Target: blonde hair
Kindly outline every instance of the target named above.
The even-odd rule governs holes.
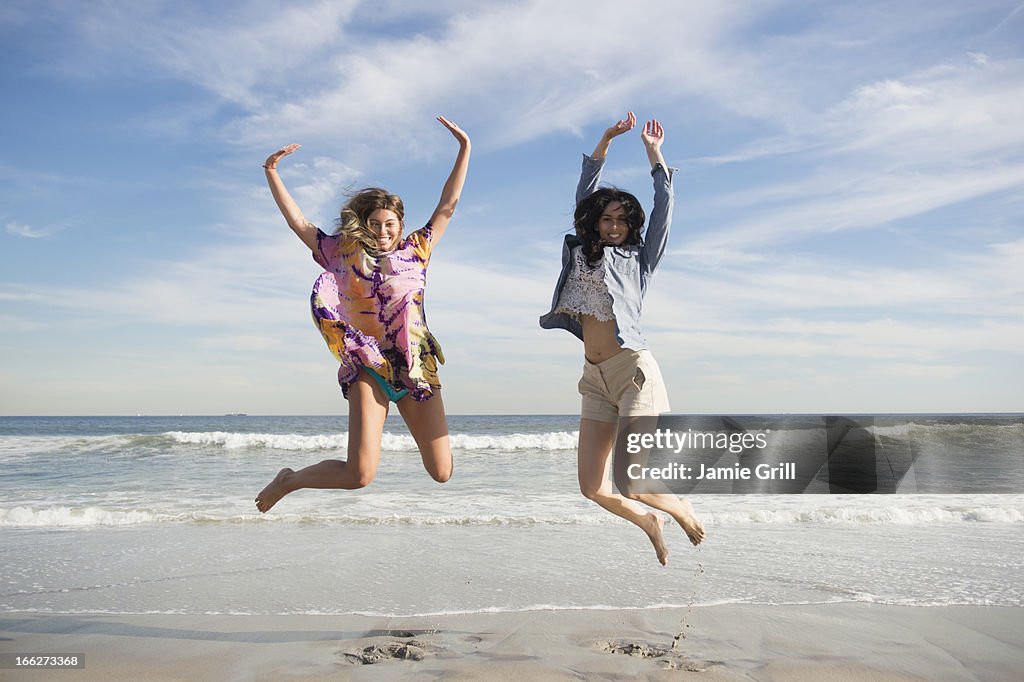
[[[376,210],[381,209],[393,211],[400,221],[404,220],[404,205],[400,197],[381,188],[372,187],[360,190],[351,195],[342,207],[336,223],[335,233],[359,244],[372,256],[378,256],[378,236],[368,225],[369,216]]]

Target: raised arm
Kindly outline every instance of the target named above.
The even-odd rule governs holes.
[[[672,184],[672,170],[668,168],[661,151],[661,147],[665,136],[661,123],[655,119],[645,124],[641,137],[651,164],[654,184],[654,206],[649,218],[648,228],[644,240],[645,257],[642,261],[648,275],[653,275],[665,252],[670,231],[674,201],[674,192]]]
[[[307,220],[285,187],[277,172],[276,168],[280,159],[296,151],[300,146],[299,144],[290,144],[278,150],[269,156],[264,165],[265,173],[270,189],[279,209],[285,218],[289,226],[310,250],[315,252],[317,247],[317,228]]]
[[[453,215],[457,204],[460,198],[467,174],[471,148],[470,138],[467,133],[455,124],[439,115],[436,119],[449,130],[458,142],[460,146],[454,166],[443,188],[440,200],[431,217],[433,236],[435,243],[444,233]]]
[[[634,113],[630,111],[627,115],[626,119],[620,120],[615,124],[605,130],[591,155],[584,158],[582,170],[576,193],[576,203],[578,204],[597,189],[599,183],[604,162],[612,139],[631,130],[635,126],[636,120]]]

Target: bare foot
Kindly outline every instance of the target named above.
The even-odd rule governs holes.
[[[265,513],[271,509],[280,499],[292,491],[286,484],[286,478],[295,472],[289,468],[282,468],[276,476],[258,495],[255,499],[257,508],[261,513]]]
[[[658,560],[663,566],[667,564],[667,560],[669,552],[667,547],[664,542],[662,530],[664,525],[664,520],[663,515],[651,512],[645,515],[641,526],[648,535],[656,551]]]
[[[687,535],[691,542],[694,546],[699,545],[703,540],[705,536],[705,531],[703,526],[695,514],[692,505],[686,498],[680,500],[684,512],[674,517]]]

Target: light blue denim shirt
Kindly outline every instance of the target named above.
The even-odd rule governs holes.
[[[640,325],[643,301],[648,286],[664,254],[669,236],[674,200],[672,177],[675,169],[666,169],[660,163],[651,171],[654,181],[654,205],[641,246],[605,246],[603,256],[607,264],[604,277],[612,302],[612,308],[616,323],[616,335],[620,347],[636,350],[646,349],[648,344]],[[571,268],[571,250],[582,243],[574,233],[566,236],[562,253],[562,269],[555,289],[550,312],[540,317],[540,326],[547,329],[557,328],[566,329],[582,340],[582,326],[577,319],[567,314],[554,312]],[[584,155],[582,169],[576,195],[577,204],[597,189],[604,162]]]

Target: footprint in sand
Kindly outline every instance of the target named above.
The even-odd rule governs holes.
[[[424,659],[426,653],[425,646],[416,640],[410,640],[406,642],[395,642],[379,645],[368,646],[357,652],[346,652],[344,655],[349,662],[359,665],[367,665],[379,663],[388,660],[408,660],[419,661]]]
[[[663,647],[647,643],[626,641],[627,642],[597,642],[594,647],[606,652],[627,655],[632,657],[656,660],[660,661],[665,669],[682,670],[689,672],[703,672],[716,663],[688,658]]]
[[[391,660],[399,660],[420,661],[429,655],[444,651],[444,649],[422,640],[415,638],[419,635],[433,635],[436,631],[430,630],[411,631],[393,630],[376,630],[365,634],[363,641],[377,639],[379,643],[371,644],[356,651],[342,652],[341,656],[350,663],[357,665],[369,665]]]
[[[668,653],[668,649],[649,644],[637,642],[604,642],[597,644],[597,648],[610,653],[622,654],[642,658],[657,658],[663,656]]]

